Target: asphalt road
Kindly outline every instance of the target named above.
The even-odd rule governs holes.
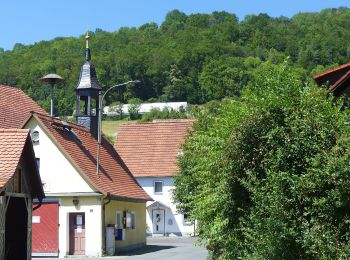
[[[119,259],[132,260],[155,260],[159,259],[174,260],[205,260],[208,254],[206,249],[203,247],[194,245],[198,239],[190,237],[191,238],[183,237],[180,238],[176,237],[153,237],[151,238],[147,238],[147,246],[140,250],[121,255],[111,257],[91,258],[77,258],[75,257],[71,259],[78,260],[86,260],[84,259],[93,260],[115,260]],[[32,258],[35,260],[53,260],[53,258]]]

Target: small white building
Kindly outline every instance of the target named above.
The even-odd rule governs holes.
[[[177,210],[176,206],[172,201],[172,191],[174,188],[174,177],[178,172],[178,157],[181,156],[181,145],[184,141],[188,131],[192,128],[193,120],[182,119],[176,120],[158,120],[154,122],[125,124],[120,126],[116,139],[115,148],[131,171],[138,182],[148,194],[155,200],[147,203],[147,233],[152,236],[157,234],[183,236],[194,234],[194,227],[193,223]]]

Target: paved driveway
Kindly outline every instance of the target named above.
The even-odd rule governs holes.
[[[90,258],[72,258],[75,260],[81,260],[85,259],[92,260],[115,260],[119,259],[130,260],[155,260],[159,259],[172,260],[205,260],[208,254],[206,249],[203,247],[193,245],[198,240],[195,238],[161,237],[155,237],[153,238],[148,238],[146,247],[140,250],[130,253],[112,257]],[[39,260],[53,260],[53,258],[32,258]]]

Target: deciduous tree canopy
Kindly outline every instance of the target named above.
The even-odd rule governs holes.
[[[248,87],[244,90],[240,100],[226,100],[223,104],[208,105],[198,112],[194,131],[188,138],[183,148],[184,154],[180,161],[181,172],[176,179],[175,199],[182,210],[189,213],[199,221],[199,233],[216,259],[304,259],[335,259],[347,258],[350,253],[350,172],[349,163],[350,159],[348,111],[340,112],[340,104],[334,103],[333,98],[314,84],[303,83],[300,74],[285,63],[278,66],[265,62],[253,75]]]
[[[138,28],[122,28],[114,32],[107,32],[97,28],[91,35],[92,62],[96,65],[99,80],[104,88],[132,79],[142,80],[141,84],[132,85],[115,90],[108,97],[107,103],[119,101],[125,103],[132,98],[139,98],[145,101],[151,98],[163,101],[187,101],[193,104],[201,104],[213,100],[237,96],[250,80],[252,71],[262,62],[268,60],[274,63],[279,63],[289,56],[292,67],[301,68],[306,76],[310,76],[310,72],[322,70],[327,67],[347,62],[350,58],[350,10],[345,8],[326,9],[318,13],[301,13],[289,18],[282,17],[272,18],[265,14],[247,16],[243,21],[239,21],[235,15],[225,12],[215,12],[211,14],[197,14],[187,15],[177,10],[168,13],[164,22],[160,25],[153,23],[144,24]],[[47,109],[49,109],[49,88],[40,84],[37,79],[48,73],[56,72],[66,79],[64,84],[57,88],[56,95],[58,115],[68,115],[73,113],[75,97],[74,89],[78,80],[80,67],[84,61],[84,40],[82,36],[78,38],[67,38],[59,37],[50,41],[42,41],[32,45],[16,44],[11,52],[0,49],[0,83],[20,87]]]

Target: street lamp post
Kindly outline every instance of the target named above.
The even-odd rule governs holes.
[[[99,94],[99,98],[98,125],[98,139],[97,156],[96,171],[96,175],[99,176],[99,172],[100,156],[101,136],[102,124],[102,108],[103,100],[107,93],[111,90],[117,87],[123,86],[132,83],[138,83],[141,81],[137,80],[132,80],[119,84],[115,85],[109,88],[101,95],[101,93]]]
[[[56,84],[64,81],[64,79],[60,76],[56,74],[48,74],[41,78],[40,79],[41,81],[46,83],[50,84],[51,88],[50,89],[50,94],[51,98],[50,105],[50,114],[52,118],[54,115],[54,85]]]

